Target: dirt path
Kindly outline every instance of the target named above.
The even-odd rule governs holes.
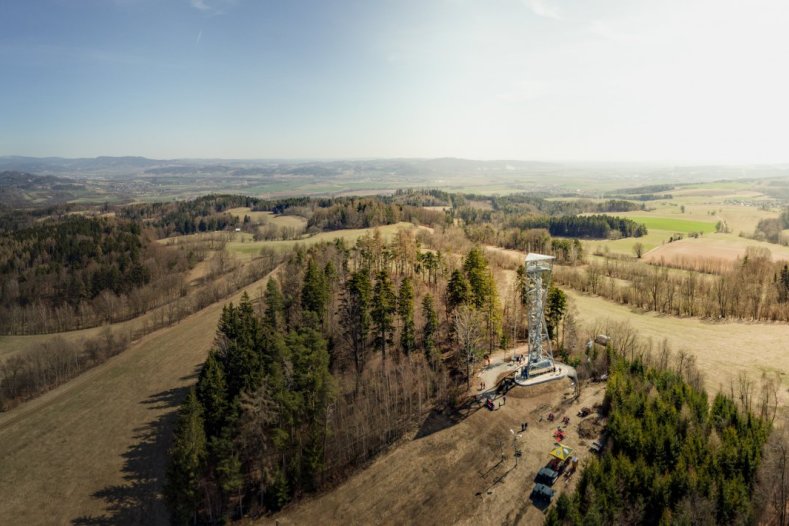
[[[160,497],[170,433],[176,410],[212,343],[218,318],[225,300],[193,314],[174,326],[149,334],[118,356],[36,399],[0,416],[0,524],[167,524],[167,514]],[[258,289],[264,285],[267,277],[246,287],[251,297],[256,297]],[[230,300],[238,301],[240,292]]]

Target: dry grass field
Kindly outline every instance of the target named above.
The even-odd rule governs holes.
[[[0,524],[167,524],[167,514],[160,497],[169,439],[176,409],[188,386],[194,383],[196,372],[212,343],[223,302],[219,302],[185,319],[177,325],[149,334],[119,355],[50,392],[0,416]],[[265,283],[265,278],[245,288],[254,298]]]
[[[307,226],[307,220],[301,216],[285,215],[276,215],[268,211],[253,211],[248,207],[239,207],[226,210],[231,214],[242,220],[246,214],[253,223],[272,224],[283,227],[292,227],[302,231]]]
[[[444,414],[434,414],[425,420],[420,429],[334,489],[291,506],[275,516],[256,523],[269,525],[338,524],[501,525],[540,525],[544,514],[528,501],[537,471],[547,463],[549,450],[555,445],[552,433],[556,425],[540,419],[552,411],[560,416],[567,414],[571,419],[565,444],[575,448],[581,462],[589,456],[588,445],[592,441],[579,438],[576,413],[579,409],[601,401],[604,393],[602,384],[583,390],[579,401],[565,401],[563,397],[572,392],[566,379],[530,388],[514,387],[506,397],[506,404],[492,412],[474,405],[466,418],[457,421]],[[523,455],[516,468],[513,456],[513,429],[517,432],[524,421],[530,424],[520,440]],[[553,487],[561,492],[574,488],[577,475],[566,484],[563,478]]]
[[[629,323],[640,337],[651,339],[657,345],[665,339],[674,351],[683,350],[695,356],[704,376],[709,392],[716,392],[721,389],[728,391],[731,384],[742,371],[758,384],[764,372],[770,375],[779,375],[782,383],[779,402],[786,408],[789,404],[789,324],[769,323],[722,322],[707,321],[696,318],[677,318],[634,310],[597,297],[585,295],[566,289],[568,295],[576,307],[579,321],[587,327],[602,326],[612,323]]]
[[[730,234],[713,234],[697,238],[688,238],[659,246],[645,254],[643,259],[648,262],[658,262],[662,260],[668,263],[674,263],[681,259],[688,260],[695,258],[715,258],[727,261],[733,261],[744,256],[748,247],[767,249],[772,255],[772,259],[776,261],[783,260],[789,260],[789,247],[740,237]]]
[[[371,228],[365,229],[352,229],[324,232],[315,235],[294,240],[253,241],[249,234],[236,233],[233,240],[227,244],[227,250],[242,257],[251,258],[259,254],[262,248],[268,248],[281,251],[293,248],[297,243],[306,246],[323,242],[331,242],[338,238],[350,243],[355,242],[358,238],[368,234],[375,230]],[[395,224],[377,227],[385,239],[390,239],[400,229],[418,228],[410,222],[400,222]]]

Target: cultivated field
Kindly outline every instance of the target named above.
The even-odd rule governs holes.
[[[188,386],[194,383],[196,372],[212,343],[224,300],[190,316],[174,326],[151,333],[119,355],[57,388],[0,416],[0,524],[167,524],[167,515],[160,494],[175,411]],[[253,298],[265,284],[265,278],[245,288]]]
[[[756,203],[770,203],[771,199],[758,191],[752,190],[752,184],[740,182],[721,182],[678,187],[670,191],[672,198],[645,202],[646,211],[612,212],[609,215],[631,218],[646,225],[649,231],[647,235],[638,239],[628,238],[613,240],[592,240],[583,242],[591,252],[600,249],[614,253],[631,255],[633,245],[637,242],[643,243],[645,252],[664,245],[672,235],[679,234],[687,235],[692,232],[704,232],[703,239],[715,231],[715,224],[722,219],[736,239],[741,232],[747,235],[752,235],[759,220],[767,218],[774,218],[778,216],[778,209],[760,207]]]
[[[697,232],[710,233],[715,231],[715,223],[711,222],[699,221],[687,219],[647,215],[627,214],[620,215],[630,217],[645,225],[650,230],[657,230],[666,231],[674,233],[686,233]]]

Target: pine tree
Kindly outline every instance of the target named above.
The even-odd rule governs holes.
[[[567,308],[567,299],[565,293],[556,287],[550,287],[547,297],[546,303],[545,314],[546,321],[549,337],[558,342],[559,336],[559,330],[560,324],[566,314]]]
[[[232,401],[242,390],[253,391],[259,386],[262,379],[262,357],[260,352],[263,342],[263,333],[261,324],[255,315],[254,310],[248,296],[245,291],[237,308],[232,303],[224,309],[220,319],[219,332],[217,339],[220,360],[223,366],[228,388],[228,400]]]
[[[277,280],[272,277],[268,280],[264,297],[266,306],[264,316],[264,325],[270,330],[275,332],[283,328],[284,322],[284,300]]]
[[[500,343],[502,334],[502,315],[499,303],[497,291],[491,271],[488,271],[488,281],[490,285],[487,295],[483,304],[482,311],[484,313],[486,334],[488,345],[488,352],[490,355]]]
[[[464,261],[463,269],[466,275],[470,287],[472,302],[477,309],[482,309],[489,300],[490,296],[493,292],[493,285],[487,262],[480,248],[474,247],[469,252]]]
[[[396,311],[396,298],[394,292],[392,283],[386,271],[380,271],[377,276],[372,301],[371,316],[375,331],[375,346],[381,353],[385,360],[386,354],[387,346],[392,343],[394,328],[393,317]]]
[[[324,316],[329,296],[329,288],[326,274],[319,268],[314,259],[310,259],[307,266],[302,289],[301,300],[302,310],[309,312],[313,312],[322,318]]]
[[[405,276],[401,283],[398,296],[397,307],[399,317],[400,317],[402,329],[400,342],[402,352],[407,355],[414,351],[416,346],[416,340],[414,316],[414,294],[410,278]]]
[[[350,345],[358,375],[361,375],[367,359],[368,339],[371,325],[370,306],[372,294],[372,288],[369,271],[366,267],[353,273],[347,282],[345,294],[343,301],[342,314],[343,318],[342,322],[345,329],[344,334]]]
[[[300,407],[298,413],[298,421],[303,429],[305,438],[300,456],[300,477],[303,484],[310,489],[315,489],[318,483],[317,476],[323,468],[323,447],[326,431],[327,407],[334,394],[334,383],[329,368],[329,355],[325,339],[318,331],[310,328],[304,328],[297,333],[291,333],[286,340],[293,360],[293,388],[299,395]]]
[[[459,306],[469,303],[472,299],[470,284],[462,272],[458,270],[454,270],[451,275],[450,279],[447,286],[447,313],[450,314]]]
[[[438,316],[435,310],[433,298],[429,293],[423,298],[422,305],[422,309],[424,324],[422,331],[424,353],[430,364],[434,366],[436,362],[437,348],[437,335],[439,324]]]
[[[196,522],[198,508],[201,496],[199,489],[199,483],[202,476],[207,453],[203,419],[203,411],[194,389],[191,389],[180,409],[174,435],[173,443],[169,451],[169,462],[166,475],[167,480],[164,491],[171,513],[171,519],[174,524],[192,524]]]
[[[197,397],[204,410],[205,429],[208,436],[215,436],[219,435],[224,424],[228,405],[227,396],[227,388],[223,366],[217,357],[216,351],[212,351],[202,366],[196,387]]]

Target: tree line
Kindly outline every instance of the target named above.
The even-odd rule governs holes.
[[[36,346],[28,352],[14,354],[0,365],[0,411],[4,411],[54,388],[126,349],[130,342],[161,328],[173,325],[187,316],[234,293],[239,289],[265,276],[279,264],[280,256],[270,252],[251,263],[223,274],[218,279],[192,289],[186,294],[165,305],[152,310],[144,317],[127,326],[106,326],[94,337],[70,340],[58,335]]]
[[[607,239],[613,236],[618,237],[640,237],[648,233],[646,226],[631,219],[604,215],[590,215],[586,216],[573,216],[522,218],[516,218],[510,221],[510,226],[525,229],[544,228],[553,236],[584,238]]]
[[[184,235],[202,232],[212,232],[236,227],[239,223],[239,219],[226,210],[238,207],[250,207],[257,203],[258,199],[250,197],[237,195],[221,195],[211,194],[186,201],[162,202],[127,205],[117,208],[116,212],[118,216],[139,222],[155,230],[158,238],[164,238],[173,235]]]
[[[47,219],[24,228],[3,233],[0,238],[0,332],[22,334],[76,329],[135,316],[179,294],[182,283],[180,274],[191,266],[183,254],[171,251],[153,242],[138,223],[106,217],[84,217],[80,215],[69,215],[64,217]],[[120,312],[106,307],[121,298],[126,307]]]
[[[672,270],[662,265],[647,265],[627,260],[607,259],[602,263],[593,261],[583,268],[556,267],[554,273],[556,282],[583,292],[589,292],[620,303],[671,315],[704,317],[714,319],[733,319],[775,321],[789,321],[789,267],[785,263],[772,261],[768,251],[756,248],[749,248],[745,256],[730,267],[725,267],[720,274],[703,274],[693,271]]]

